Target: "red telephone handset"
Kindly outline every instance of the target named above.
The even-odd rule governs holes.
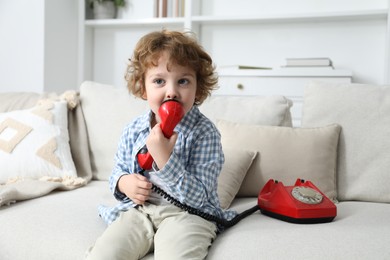
[[[175,127],[181,120],[184,115],[184,110],[180,103],[175,100],[171,99],[163,102],[158,111],[161,121],[160,125],[163,133],[166,138],[170,138],[172,135]],[[152,169],[153,159],[149,152],[145,151],[146,152],[139,152],[137,156],[138,161],[142,169],[147,170]]]
[[[266,215],[286,221],[300,224],[313,223],[320,223],[331,222],[337,214],[337,210],[336,205],[321,192],[312,182],[301,179],[297,179],[294,186],[284,186],[282,182],[275,181],[271,179],[266,184],[260,192],[258,198],[258,205],[262,213]]]

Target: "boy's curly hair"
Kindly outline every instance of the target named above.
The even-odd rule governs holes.
[[[197,85],[195,104],[200,105],[211,93],[215,88],[219,77],[215,74],[215,67],[211,58],[203,49],[196,40],[191,32],[183,32],[163,30],[150,33],[142,37],[137,44],[127,69],[125,77],[129,91],[133,93],[135,96],[143,98],[145,93],[145,88],[144,81],[146,70],[152,66],[156,66],[159,58],[163,51],[167,51],[170,58],[169,64],[177,64],[183,66],[187,66],[193,69],[196,73]]]

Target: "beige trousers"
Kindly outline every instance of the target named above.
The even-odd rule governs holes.
[[[203,259],[207,256],[208,250],[216,236],[217,229],[215,224],[195,215],[190,214],[175,206],[171,205],[163,205],[159,206],[147,204],[146,205],[121,213],[117,220],[114,221],[97,240],[95,244],[87,254],[87,259],[100,260],[114,259],[133,260],[142,258],[150,252],[154,252],[154,260],[195,259]]]

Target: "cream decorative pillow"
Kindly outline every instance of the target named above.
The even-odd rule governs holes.
[[[380,86],[360,84],[339,84],[327,82],[312,82],[305,88],[302,125],[308,127],[325,125],[331,122],[341,125],[342,129],[340,136],[340,142],[338,154],[338,199],[342,201],[347,200],[382,202],[390,203],[390,86]]]
[[[218,179],[218,188],[217,190],[220,202],[221,208],[227,209],[235,197],[241,186],[243,180],[246,175],[248,170],[257,154],[257,152],[249,151],[238,149],[223,149],[225,157],[225,162],[221,171],[220,175]]]
[[[65,101],[56,101],[47,99],[42,101],[36,106],[30,109],[24,110],[17,110],[0,114],[0,184],[3,184],[23,179],[38,179],[62,181],[67,178],[76,178],[77,174],[70,152],[67,118],[67,107],[68,103]]]
[[[336,164],[338,140],[341,127],[335,124],[324,127],[312,128],[298,128],[270,126],[247,125],[234,123],[226,121],[219,121],[217,125],[221,133],[222,142],[223,148],[238,148],[258,151],[259,155],[255,158],[253,163],[249,170],[238,193],[241,196],[257,196],[261,189],[269,179],[273,179],[281,181],[287,186],[293,185],[298,177],[300,178],[311,181],[332,200],[336,200]]]
[[[292,126],[292,122],[290,109],[292,105],[292,101],[283,96],[277,95],[271,96],[247,96],[243,97],[237,96],[211,96],[205,100],[203,104],[199,106],[200,111],[215,123],[219,120],[223,120],[241,123],[260,125],[287,126]],[[252,112],[256,110],[256,114]]]

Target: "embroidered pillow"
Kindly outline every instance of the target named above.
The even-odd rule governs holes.
[[[55,101],[47,99],[42,101],[36,106],[30,109],[24,110],[18,110],[0,114],[0,184],[4,184],[22,179],[50,179],[57,178],[60,180],[77,177],[75,166],[71,156],[67,123],[67,101]]]

